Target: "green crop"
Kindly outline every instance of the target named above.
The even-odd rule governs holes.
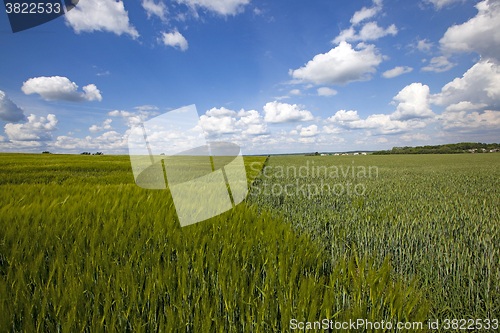
[[[449,318],[500,318],[500,154],[466,154],[462,155],[388,156],[276,156],[269,159],[267,172],[258,178],[247,200],[248,205],[256,205],[265,210],[270,210],[291,224],[297,232],[308,235],[320,243],[333,260],[359,253],[368,255],[380,262],[389,256],[395,273],[402,276],[407,280],[417,279],[431,306],[430,318],[444,319]],[[361,185],[357,188],[359,193],[343,194],[328,192],[328,187],[314,195],[314,183],[321,187],[322,182],[332,187],[337,183],[345,187],[350,183],[351,189],[358,184],[364,185],[365,192],[361,195]],[[325,176],[322,168],[312,176],[313,161],[315,167],[325,166],[331,170],[339,169],[339,177]],[[306,167],[301,175],[293,175],[293,166],[297,170],[308,163],[310,175],[306,178]],[[293,184],[287,193],[279,191],[287,184]],[[362,170],[361,165],[367,169],[365,177],[356,173]],[[297,191],[297,185],[305,185],[303,192]],[[370,178],[367,170],[376,165]],[[286,171],[280,175],[280,166]],[[355,177],[351,172],[355,166]]]
[[[363,254],[333,257],[307,234],[295,232],[289,224],[280,219],[242,203],[234,209],[212,219],[183,228],[179,226],[169,191],[141,189],[134,184],[127,156],[78,156],[2,155],[0,162],[1,185],[0,198],[0,332],[277,332],[288,331],[291,319],[302,321],[363,319],[393,321],[424,321],[427,317],[428,303],[414,281],[405,282],[394,274],[389,260],[379,261]],[[266,158],[245,158],[249,184],[257,174],[250,166],[253,161],[260,169]]]

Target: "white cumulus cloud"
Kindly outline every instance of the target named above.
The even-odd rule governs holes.
[[[167,21],[167,18],[168,10],[165,4],[160,0],[159,0],[157,4],[154,0],[143,0],[142,2],[142,6],[145,10],[149,19],[151,16],[155,16],[159,17],[162,21]]]
[[[391,78],[407,73],[411,72],[413,69],[412,67],[404,66],[398,66],[394,68],[386,71],[381,75],[385,78]]]
[[[347,122],[350,122],[360,120],[360,118],[356,111],[351,110],[349,111],[343,110],[339,110],[332,116],[327,119],[327,121],[331,122],[338,123],[341,125],[346,125]]]
[[[104,150],[111,150],[122,149],[127,147],[127,143],[128,131],[123,135],[115,131],[108,131],[99,136],[94,138],[90,136],[83,138],[76,138],[68,136],[58,136],[54,146],[58,148],[70,150],[89,150],[93,149]]]
[[[433,47],[433,43],[428,41],[427,39],[422,39],[424,40],[416,39],[418,40],[414,43],[408,44],[408,47],[410,47],[414,49],[417,49],[422,52],[429,53],[432,47]]]
[[[352,25],[347,29],[342,30],[338,36],[331,41],[332,43],[337,44],[343,41],[353,42],[356,41],[368,41],[375,40],[388,35],[396,35],[398,31],[394,23],[385,29],[379,26],[376,21],[366,22],[356,34],[356,27],[362,22],[373,17],[382,10],[382,0],[375,0],[371,8],[364,7],[360,10],[355,12],[350,21]]]
[[[405,141],[415,141],[413,140],[422,141],[426,141],[430,140],[430,137],[428,135],[422,133],[418,133],[414,134],[404,134],[399,137]]]
[[[195,10],[199,8],[210,11],[223,16],[231,15],[235,15],[243,12],[245,5],[249,4],[251,0],[177,0],[178,3],[183,3]]]
[[[430,108],[429,95],[429,87],[420,83],[412,83],[401,90],[393,99],[399,102],[397,109],[391,116],[391,119],[396,120],[407,120],[417,118],[430,118],[435,116],[435,115]]]
[[[318,85],[325,84],[345,84],[355,81],[365,81],[371,79],[371,74],[376,72],[375,68],[383,61],[383,57],[373,45],[368,45],[361,43],[356,47],[358,50],[353,49],[349,43],[342,41],[338,46],[332,49],[328,53],[322,54],[318,54],[303,67],[295,70],[290,70],[289,74],[294,78],[296,83],[310,82]]]
[[[102,132],[100,131],[108,130],[112,129],[111,125],[112,119],[107,119],[101,124],[103,125],[92,125],[89,129],[90,132],[93,133]]]
[[[481,110],[487,107],[489,105],[482,103],[478,104],[474,104],[468,101],[461,101],[461,102],[447,106],[445,110],[447,112],[465,111],[476,110]]]
[[[314,125],[314,124],[307,127],[301,127],[299,136],[300,135],[302,137],[312,137],[317,135],[321,132],[318,129],[317,125]]]
[[[463,111],[453,112],[445,112],[439,117],[443,122],[443,130],[457,130],[460,132],[479,132],[483,133],[487,131],[493,131],[497,132],[500,127],[500,111],[487,110],[483,112],[474,111],[472,112]]]
[[[282,103],[275,101],[266,104],[263,109],[265,114],[264,121],[271,123],[289,123],[307,121],[313,120],[313,117],[310,111],[305,110],[301,110],[300,106],[296,104],[290,105],[292,104]]]
[[[6,133],[10,140],[15,141],[48,141],[52,140],[51,131],[57,130],[56,126],[58,122],[56,116],[52,114],[48,114],[46,118],[44,117],[38,117],[32,113],[31,115],[27,117],[28,121],[27,123],[19,124],[14,124],[10,123],[6,124],[4,128]]]
[[[232,110],[227,109],[223,107],[222,107],[218,109],[217,108],[213,108],[207,111],[206,114],[207,116],[216,117],[224,117],[229,116],[231,117],[236,115],[236,112]]]
[[[222,108],[213,108],[209,110],[203,115],[200,118],[199,124],[204,131],[206,136],[210,138],[217,137],[228,134],[238,134],[240,139],[268,134],[267,125],[258,111],[254,110],[246,111],[243,109],[238,112],[221,107]]]
[[[140,110],[137,112],[132,112],[115,110],[107,113],[108,116],[116,117],[120,117],[124,120],[125,120],[127,126],[132,127],[140,124],[145,122],[150,116],[155,115],[158,113],[154,111]]]
[[[130,24],[128,14],[124,7],[123,1],[107,0],[86,0],[81,2],[65,15],[67,25],[73,28],[76,33],[84,32],[103,31],[113,32],[118,35],[125,33],[129,35],[134,39],[140,36],[137,30]]]
[[[365,119],[361,119],[356,111],[338,110],[336,114],[328,118],[327,121],[339,125],[344,128],[352,130],[361,129],[365,130],[368,135],[379,135],[398,134],[407,132],[414,128],[422,128],[426,126],[424,122],[417,120],[410,120],[404,121],[392,119],[391,115],[381,114],[374,114],[370,115]]]
[[[268,134],[269,132],[267,128],[267,124],[265,123],[263,118],[259,112],[255,110],[246,111],[242,110],[238,114],[241,118],[236,122],[236,126],[242,129],[242,134],[247,135],[251,135],[251,136]]]
[[[71,82],[67,77],[54,76],[52,77],[38,77],[32,78],[23,83],[22,90],[25,94],[29,94],[38,93],[44,100],[51,101],[60,101],[79,102],[92,101],[96,100],[101,101],[102,97],[99,90],[93,83],[83,87],[83,92],[77,91],[78,86],[75,82]]]
[[[500,66],[490,61],[480,61],[473,66],[460,78],[456,78],[452,81],[448,83],[442,88],[441,92],[432,96],[432,102],[438,105],[447,106],[462,102],[469,102],[475,104],[485,104],[492,108],[496,108],[500,107]]]
[[[345,41],[351,42],[356,41],[365,41],[376,40],[380,38],[384,37],[388,35],[396,35],[398,31],[394,23],[385,29],[379,26],[378,26],[377,22],[369,22],[364,24],[361,30],[356,34],[354,29],[352,26],[348,29],[342,31],[336,38],[331,41],[335,44]]]
[[[175,48],[179,48],[182,52],[188,49],[188,43],[185,37],[175,29],[174,31],[168,33],[164,32],[161,33],[163,37],[159,38],[158,37],[158,42],[162,42],[163,44],[167,46],[171,46]]]
[[[436,9],[440,9],[446,6],[448,6],[456,2],[462,2],[465,0],[424,0],[428,3],[432,3],[435,7]]]
[[[374,16],[379,12],[381,11],[382,7],[381,3],[383,2],[381,1],[374,1],[374,6],[370,7],[371,8],[364,7],[360,10],[355,12],[350,21],[353,25],[356,25],[365,20],[370,18]]]
[[[430,62],[429,66],[427,66],[420,69],[423,71],[443,72],[450,69],[456,65],[456,64],[450,62],[447,57],[443,56],[439,56],[437,57],[433,57],[430,61]]]
[[[476,7],[478,11],[477,15],[461,25],[454,25],[448,29],[440,41],[441,47],[444,53],[461,52],[476,52],[480,54],[483,60],[492,59],[500,64],[500,2],[489,0],[477,3]]]

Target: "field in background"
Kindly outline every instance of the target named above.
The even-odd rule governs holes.
[[[403,281],[393,272],[389,261],[376,260],[362,254],[333,258],[308,234],[295,232],[289,224],[244,202],[232,210],[206,221],[180,229],[169,191],[141,189],[134,184],[128,156],[93,156],[0,154],[0,331],[25,332],[278,332],[289,330],[291,318],[301,321],[314,321],[324,318],[340,321],[360,318],[373,321],[424,321],[427,317],[428,302],[412,281]],[[244,157],[249,184],[267,159],[259,157]]]
[[[262,173],[246,201],[282,218],[301,234],[306,234],[317,241],[333,260],[358,254],[368,254],[381,261],[388,255],[396,273],[408,279],[417,278],[431,305],[430,318],[500,318],[500,154],[466,154],[462,155],[322,156],[275,156],[268,159],[266,176]],[[342,185],[347,191],[347,182],[351,184],[351,194],[338,195]],[[357,184],[359,195],[363,187],[366,191],[360,196],[352,191]],[[363,178],[362,167],[367,170]],[[326,175],[322,166],[328,167]],[[371,165],[371,177],[368,171]]]

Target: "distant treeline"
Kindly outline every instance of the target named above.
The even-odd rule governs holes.
[[[500,148],[500,143],[493,143],[489,144],[485,143],[471,143],[465,142],[463,143],[450,144],[440,145],[434,145],[411,147],[406,146],[404,147],[393,147],[392,150],[388,150],[376,151],[372,153],[375,155],[404,154],[442,154],[465,153],[483,153],[493,151],[499,152],[498,151]]]

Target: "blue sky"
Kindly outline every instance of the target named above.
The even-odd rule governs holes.
[[[64,16],[40,26],[13,35],[6,13],[0,15],[0,151],[73,153],[101,151],[107,154],[127,154],[127,135],[133,126],[180,107],[195,104],[200,116],[199,124],[208,140],[237,142],[246,154],[389,149],[394,146],[437,144],[467,141],[500,142],[500,5],[498,1],[446,0],[305,1],[211,0],[127,0],[80,0],[77,7]]]

